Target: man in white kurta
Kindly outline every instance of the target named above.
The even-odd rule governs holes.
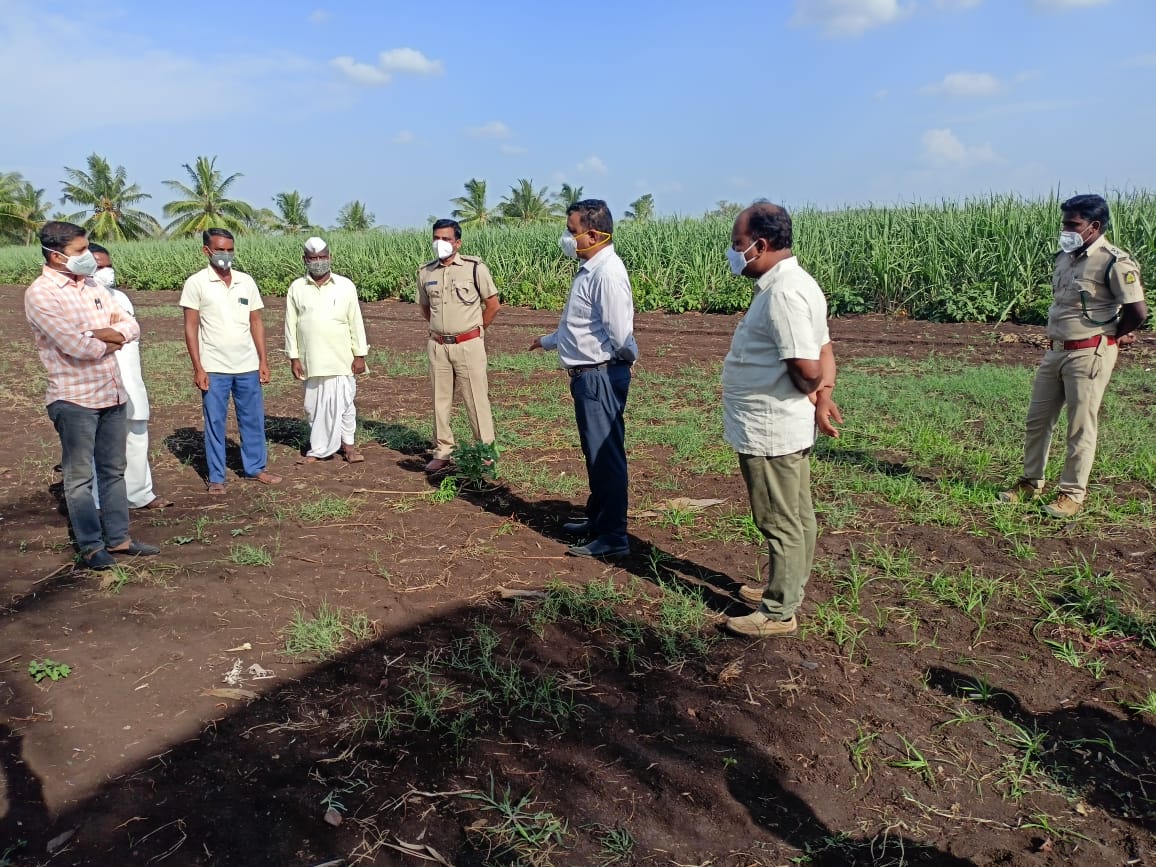
[[[157,495],[154,490],[148,454],[149,446],[148,424],[150,409],[141,367],[140,341],[132,341],[115,354],[127,396],[126,409],[127,424],[125,481],[127,498],[130,508],[162,509],[174,504]],[[115,286],[115,273],[107,249],[97,244],[89,244],[99,267],[93,278],[105,287],[128,315],[134,316],[134,307],[127,294]],[[98,509],[99,503],[95,486],[92,491]]]
[[[285,346],[294,377],[305,382],[304,406],[311,425],[309,449],[299,462],[311,463],[329,458],[340,451],[346,462],[355,463],[365,460],[355,446],[356,413],[354,401],[356,393],[356,376],[366,371],[365,357],[368,350],[356,286],[350,279],[332,273],[330,252],[324,239],[312,237],[305,242],[304,259],[307,275],[294,281],[288,289],[285,317]]]

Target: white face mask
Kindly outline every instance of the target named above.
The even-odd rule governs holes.
[[[568,231],[559,237],[559,245],[565,256],[571,259],[578,259],[577,250],[577,239]]]
[[[445,260],[451,257],[454,251],[452,243],[443,239],[435,239],[432,243],[432,247],[435,257],[439,260]]]
[[[1084,239],[1080,233],[1071,231],[1062,231],[1059,236],[1059,245],[1061,250],[1066,253],[1072,253],[1080,249],[1084,244]]]
[[[115,270],[110,266],[99,268],[93,275],[94,280],[102,285],[106,288],[112,288],[116,286],[115,277]]]
[[[70,256],[66,257],[65,268],[68,272],[76,276],[91,276],[98,270],[98,265],[94,256],[91,251],[87,250],[78,256]],[[59,251],[51,250],[48,248],[42,248],[49,252],[65,255]]]
[[[746,254],[754,247],[758,240],[751,242],[747,249],[741,252],[734,249],[733,246],[726,249],[726,254],[733,274],[741,276],[743,271],[749,263],[746,258]]]

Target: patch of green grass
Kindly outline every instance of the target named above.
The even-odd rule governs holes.
[[[273,565],[273,556],[262,546],[257,546],[246,544],[239,544],[231,546],[229,558],[230,562],[238,566],[261,567],[268,567]]]
[[[550,867],[554,853],[563,845],[568,835],[568,828],[566,822],[540,806],[531,791],[515,800],[509,787],[499,792],[492,778],[488,791],[468,793],[460,796],[476,803],[481,813],[481,820],[467,826],[467,833],[485,852],[486,863],[512,863],[535,867]]]
[[[355,514],[357,510],[357,503],[353,498],[324,495],[316,499],[302,503],[298,507],[298,517],[305,524],[316,524],[339,520],[349,517]]]
[[[372,636],[372,627],[366,615],[360,612],[349,612],[322,601],[316,613],[311,614],[299,609],[295,614],[293,620],[282,632],[285,643],[285,652],[293,656],[317,660],[331,659],[348,639],[363,641]]]
[[[69,677],[73,669],[66,663],[55,661],[49,658],[41,660],[35,658],[29,662],[27,671],[37,684],[46,679],[55,682]]]
[[[590,830],[600,846],[600,850],[598,856],[597,867],[607,867],[629,861],[635,849],[636,841],[628,829],[621,825],[611,826],[599,824],[587,826],[586,830]]]

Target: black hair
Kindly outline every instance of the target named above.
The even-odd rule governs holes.
[[[594,230],[609,235],[613,233],[613,218],[606,202],[598,199],[584,199],[571,204],[567,209],[567,216],[574,213],[579,214],[581,224],[584,230]]]
[[[219,237],[226,238],[230,240],[234,240],[234,236],[229,230],[221,228],[209,228],[202,233],[203,245],[208,248],[210,242],[210,238],[215,237]]]
[[[454,230],[455,239],[461,240],[462,236],[461,226],[459,222],[452,219],[445,218],[437,220],[433,223],[431,231],[435,231],[448,228]]]
[[[88,234],[83,227],[69,222],[59,221],[50,221],[45,223],[38,233],[41,246],[44,250],[45,262],[49,261],[50,255],[49,251],[62,252],[64,247],[79,237],[84,237]]]
[[[109,250],[101,244],[94,242],[90,242],[89,249],[93,254],[103,254],[111,258]]]
[[[747,229],[752,240],[764,239],[772,250],[783,250],[791,247],[793,242],[793,231],[791,217],[785,208],[764,200],[756,202],[747,209]]]
[[[1095,194],[1082,194],[1069,198],[1060,205],[1062,213],[1073,213],[1090,223],[1096,222],[1100,223],[1100,230],[1104,231],[1110,226],[1110,211],[1106,200],[1102,196]]]

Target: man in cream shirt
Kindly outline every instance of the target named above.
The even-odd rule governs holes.
[[[284,325],[285,347],[294,377],[305,382],[305,409],[311,425],[310,447],[299,463],[312,463],[329,458],[340,450],[346,462],[357,463],[365,460],[355,446],[356,412],[354,401],[356,393],[356,375],[365,373],[368,348],[356,287],[349,279],[332,273],[330,251],[324,239],[312,236],[304,244],[304,262],[308,275],[293,281],[288,290]]]
[[[733,273],[756,279],[753,301],[737,328],[723,366],[722,383],[725,440],[735,448],[750,500],[753,519],[769,546],[769,581],[765,587],[741,587],[739,597],[759,607],[753,614],[727,619],[726,628],[733,633],[754,637],[789,636],[797,630],[796,612],[812,567],[818,528],[810,492],[810,453],[817,425],[827,435],[838,436],[831,420],[842,421],[832,397],[837,369],[828,331],[826,301],[818,284],[800,265],[792,251],[792,222],[785,208],[760,201],[740,214],[734,223],[728,256]]]

